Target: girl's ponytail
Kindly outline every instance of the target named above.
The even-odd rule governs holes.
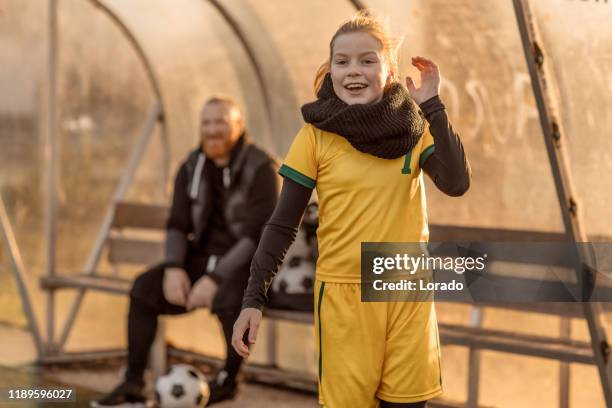
[[[317,70],[314,82],[314,89],[315,95],[318,93],[323,83],[326,74],[330,72],[330,62],[326,61]]]

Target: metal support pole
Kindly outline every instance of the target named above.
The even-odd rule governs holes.
[[[273,367],[278,367],[278,349],[277,351],[278,346],[277,341],[278,333],[278,329],[277,322],[273,319],[268,319],[266,323],[266,359],[268,364]]]
[[[150,364],[154,383],[167,370],[167,347],[166,343],[167,321],[165,316],[159,316],[156,335],[150,353]],[[164,132],[160,132],[160,138],[162,153],[162,174],[161,191],[160,191],[162,202],[166,203],[170,194],[170,188],[173,187],[169,184],[170,162],[170,153],[168,135]],[[159,121],[163,122],[165,119],[160,111]]]
[[[566,362],[560,362],[559,369],[559,408],[569,408],[570,392],[570,363]],[[571,318],[567,318],[561,317],[560,322],[560,338],[569,340],[571,337]]]
[[[161,114],[161,107],[159,102],[155,101],[149,110],[143,129],[129,160],[128,165],[120,182],[115,192],[112,200],[107,211],[93,248],[87,260],[84,270],[86,274],[93,275],[101,255],[109,232],[112,225],[114,214],[115,203],[121,200],[125,195],[132,181],[141,159],[153,133],[154,128]],[[68,317],[64,325],[58,346],[59,351],[63,348],[71,329],[86,291],[85,289],[80,289],[72,306]]]
[[[12,268],[20,295],[22,306],[28,322],[28,327],[31,332],[37,352],[38,361],[43,357],[45,353],[43,341],[41,337],[38,322],[33,310],[28,288],[26,284],[25,271],[22,259],[12,227],[2,198],[0,195],[0,228],[5,245],[10,258]]]
[[[470,346],[469,351],[468,378],[468,390],[466,408],[478,408],[480,379],[480,357],[481,353],[479,349]],[[484,312],[482,308],[478,307],[473,307],[471,313],[469,327],[481,328],[484,316]]]
[[[160,140],[162,151],[161,181],[161,188],[160,190],[162,202],[167,203],[173,187],[172,181],[170,176],[171,166],[171,157],[170,144],[167,132],[163,131],[163,125],[165,120],[164,113],[160,108],[159,122],[162,126],[162,130],[160,133]]]
[[[46,275],[51,279],[55,274],[55,266],[56,210],[57,203],[56,192],[57,181],[56,156],[56,142],[55,138],[56,130],[56,78],[57,56],[57,0],[49,0],[48,7],[49,18],[48,23],[48,53],[47,76],[48,83],[47,94],[47,124],[45,138],[45,156],[46,168],[45,173],[47,200],[46,223],[47,252]],[[47,296],[47,348],[48,354],[53,354],[55,349],[54,340],[55,310],[55,290],[49,290]]]
[[[528,0],[513,0],[514,8],[539,114],[540,122],[555,184],[567,237],[574,243],[587,243],[588,238],[583,228],[582,213],[573,185],[568,154],[565,147],[565,135],[554,97],[554,93],[550,87],[553,78],[548,67],[543,43],[535,22]],[[599,303],[589,302],[583,291],[582,303],[590,334],[594,358],[598,368],[605,400],[608,407],[612,407],[612,366],[609,359],[609,346],[601,320],[602,309]],[[585,289],[590,282],[595,282],[596,271],[588,267],[589,260],[579,246],[575,244],[575,253],[580,261],[576,267],[577,282]]]

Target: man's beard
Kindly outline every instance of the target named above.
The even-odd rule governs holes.
[[[223,137],[216,137],[216,135],[212,135],[212,137],[205,137],[204,145],[207,155],[215,157],[220,156],[226,155],[231,149],[231,145],[229,140]],[[211,140],[213,143],[211,144]]]

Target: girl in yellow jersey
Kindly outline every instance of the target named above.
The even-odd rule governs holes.
[[[249,347],[242,341],[247,329],[250,346],[255,342],[268,288],[288,248],[294,239],[303,213],[313,189],[317,189],[319,201],[318,257],[316,269],[315,325],[319,366],[319,402],[327,408],[424,407],[428,400],[442,393],[439,338],[433,302],[361,302],[360,277],[360,242],[426,242],[429,236],[422,170],[429,175],[439,189],[452,197],[462,195],[470,185],[470,169],[459,138],[450,125],[439,95],[440,74],[436,63],[422,57],[412,57],[412,63],[420,72],[420,88],[408,76],[405,87],[398,81],[397,46],[382,23],[366,11],[359,13],[340,27],[331,40],[329,60],[319,69],[315,82],[317,100],[301,107],[305,124],[295,138],[280,171],[284,181],[278,205],[266,226],[251,265],[251,276],[243,301],[243,309],[234,326],[233,347],[244,357],[249,356]]]

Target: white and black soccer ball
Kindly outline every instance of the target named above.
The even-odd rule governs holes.
[[[210,395],[210,391],[206,379],[202,373],[193,366],[185,364],[181,364],[171,366],[164,375],[158,378],[155,388],[155,395],[158,403],[161,408],[196,408],[204,407],[207,403]]]
[[[289,261],[284,263],[279,272],[272,285],[272,290],[277,293],[290,295],[301,294],[311,294],[314,290],[314,285],[315,267],[314,263],[301,257],[292,257]]]

